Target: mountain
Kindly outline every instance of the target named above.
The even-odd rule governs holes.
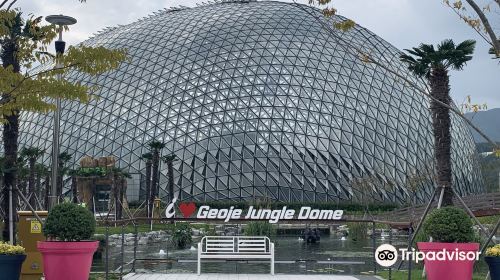
[[[468,113],[464,115],[470,120],[477,126],[489,137],[494,141],[500,142],[500,108],[491,109],[486,111],[480,111],[476,113]],[[477,143],[486,142],[486,140],[479,135],[476,131],[471,129],[474,139]]]

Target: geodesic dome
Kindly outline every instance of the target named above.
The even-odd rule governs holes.
[[[340,15],[326,21],[319,10],[303,5],[270,1],[230,1],[194,7],[164,10],[127,25],[107,29],[82,44],[127,49],[130,59],[115,70],[92,79],[78,72],[69,73],[68,79],[97,87],[99,99],[86,104],[63,102],[61,126],[61,149],[74,155],[75,164],[84,155],[98,156],[115,155],[120,166],[134,173],[144,173],[144,163],[139,157],[148,150],[147,143],[153,139],[164,141],[167,145],[162,154],[175,154],[179,159],[175,164],[175,190],[183,200],[247,200],[264,197],[279,201],[331,201],[358,200],[364,195],[379,201],[403,202],[407,199],[410,180],[419,177],[419,199],[428,197],[432,189],[433,143],[428,102],[420,93],[381,67],[363,62],[354,47],[360,48],[385,63],[391,69],[418,83],[399,60],[399,50],[368,30],[357,25],[347,32],[324,27],[343,19]],[[474,163],[475,146],[467,128],[462,121],[453,117],[453,179],[459,193],[463,195],[482,191],[479,169]],[[52,115],[25,113],[21,127],[21,145],[41,147],[51,151]],[[162,168],[162,189],[166,186],[166,169]]]

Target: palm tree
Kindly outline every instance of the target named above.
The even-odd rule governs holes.
[[[72,169],[68,171],[68,174],[71,178],[71,184],[72,198],[72,202],[74,203],[78,203],[78,195],[77,184],[77,180],[78,170],[74,169]]]
[[[39,148],[33,147],[23,148],[20,152],[20,156],[27,158],[28,162],[29,169],[28,186],[28,190],[29,202],[32,207],[36,208],[36,191],[35,186],[36,166],[36,162],[45,152],[44,150]]]
[[[475,45],[475,40],[467,40],[457,45],[450,39],[446,39],[438,45],[436,50],[433,45],[422,44],[417,48],[406,50],[409,54],[402,54],[400,57],[402,61],[408,64],[408,69],[419,77],[427,79],[430,85],[431,94],[430,108],[432,116],[435,161],[437,173],[437,185],[444,188],[444,193],[442,203],[443,206],[452,205],[453,192],[452,188],[451,151],[451,135],[450,131],[451,125],[449,109],[441,104],[451,105],[450,89],[448,72],[450,69],[455,70],[462,70],[466,63],[471,60]]]
[[[163,156],[162,159],[167,165],[168,177],[168,199],[169,203],[173,199],[174,195],[174,183],[173,166],[173,162],[177,160],[177,158],[175,154],[170,154],[172,155]]]
[[[57,189],[56,196],[59,198],[57,199],[62,198],[63,188],[63,179],[64,175],[67,175],[70,170],[66,165],[71,160],[72,156],[67,152],[63,152],[59,154],[58,165],[58,169],[59,173],[57,179]]]
[[[147,144],[150,146],[152,155],[152,170],[151,203],[153,203],[155,198],[160,195],[159,194],[159,171],[160,157],[161,149],[165,148],[165,143],[164,143],[160,141],[154,140]]]
[[[44,195],[42,184],[42,178],[45,178],[50,172],[49,173],[49,168],[43,164],[39,163],[38,162],[35,166],[36,172],[36,184],[35,188],[37,191],[37,197],[39,197],[42,207],[44,207],[43,201],[41,200]],[[44,209],[46,208],[41,208]]]
[[[150,205],[151,199],[151,183],[152,163],[152,159],[153,157],[151,153],[146,153],[141,156],[141,158],[145,161],[146,167],[145,173],[146,179],[145,181],[146,185],[146,196],[147,212],[147,216],[151,218],[151,203]]]

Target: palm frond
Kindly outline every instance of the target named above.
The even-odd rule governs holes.
[[[466,64],[466,62],[472,60],[472,53],[474,52],[475,44],[475,40],[466,40],[457,45],[450,39],[445,39],[436,48],[432,45],[428,44],[420,44],[418,48],[406,49],[404,50],[409,54],[404,54],[400,56],[400,60],[408,65],[408,69],[419,76],[429,78],[431,73],[431,68],[443,68],[445,69],[450,68],[457,70],[461,70]]]

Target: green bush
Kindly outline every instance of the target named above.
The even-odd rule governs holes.
[[[176,223],[172,230],[172,242],[175,247],[179,249],[184,249],[191,245],[192,241],[192,229],[189,223]]]
[[[271,237],[276,235],[276,227],[271,224],[267,222],[249,222],[244,229],[244,234],[247,236],[264,236]]]
[[[349,233],[349,238],[354,241],[365,240],[368,236],[368,232],[369,224],[364,222],[358,222],[354,223],[348,223]]]
[[[472,227],[472,221],[465,211],[456,207],[444,207],[433,211],[432,211],[423,223],[423,230],[425,234],[432,237],[434,241],[452,243],[456,242],[463,243],[475,241],[475,236]]]
[[[215,227],[211,226],[208,224],[204,224],[202,228],[201,228],[203,231],[203,236],[215,236],[216,234],[216,232]]]
[[[49,213],[45,224],[43,228],[43,233],[49,240],[68,241],[73,241],[90,240],[95,231],[95,219],[93,214],[85,208],[76,204],[70,203],[62,203],[55,206]]]

